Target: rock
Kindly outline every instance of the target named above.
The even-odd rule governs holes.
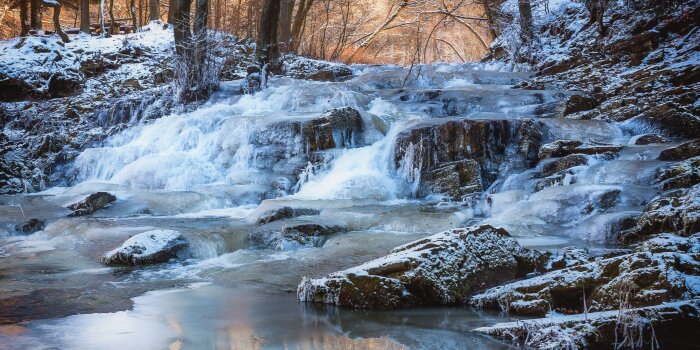
[[[38,92],[37,88],[33,85],[21,79],[9,77],[2,73],[0,73],[0,101],[14,101],[23,100],[30,97]]]
[[[684,143],[675,147],[664,150],[660,152],[658,159],[665,161],[679,161],[687,159],[698,156],[700,156],[700,138],[692,141]]]
[[[75,93],[76,90],[82,85],[82,81],[78,78],[71,75],[67,75],[60,73],[54,73],[48,81],[48,91],[52,98],[56,98],[69,96]]]
[[[570,140],[558,140],[553,142],[542,145],[539,150],[538,154],[538,158],[541,160],[548,158],[555,157],[560,157],[568,155],[574,153],[573,150],[578,146],[582,145],[582,141]]]
[[[427,174],[430,175],[421,181],[421,188],[419,192],[419,196],[424,196],[431,192],[436,193],[442,193],[447,195],[453,200],[463,200],[467,195],[482,191],[480,171],[480,167],[479,163],[472,159],[465,159],[465,160],[443,163],[439,165]]]
[[[566,313],[582,313],[584,292],[589,311],[599,311],[614,310],[620,306],[620,300],[625,300],[629,307],[641,307],[700,296],[700,286],[695,282],[700,274],[700,233],[686,238],[671,234],[664,234],[644,242],[632,253],[610,258],[596,260],[592,262],[554,271],[535,277],[493,288],[472,297],[468,302],[472,305],[490,308],[500,308],[504,311],[516,314],[542,316],[551,310]]]
[[[283,219],[287,219],[299,216],[310,215],[319,215],[320,211],[314,209],[302,208],[283,207],[264,212],[260,215],[256,221],[257,225],[262,225],[266,224]]]
[[[276,249],[284,249],[295,246],[316,247],[322,246],[325,242],[328,236],[346,230],[339,226],[330,226],[310,223],[308,224],[298,224],[284,227],[281,233],[281,241],[277,243]]]
[[[665,138],[657,134],[641,134],[643,135],[638,135],[634,137],[630,140],[630,144],[639,145],[643,145],[654,144],[665,143],[669,141]]]
[[[130,238],[119,247],[105,254],[102,260],[103,263],[110,265],[131,265],[131,266],[152,264],[166,262],[173,258],[177,257],[178,253],[188,246],[188,242],[180,232],[169,230],[153,230],[140,233]]]
[[[288,76],[299,79],[303,79],[319,81],[340,81],[353,75],[353,71],[349,66],[341,64],[323,61],[314,60],[302,57],[287,55],[284,59],[283,73]]]
[[[409,182],[421,182],[425,179],[442,178],[446,180],[437,182],[438,187],[432,188],[434,183],[418,184],[419,191],[418,196],[434,193],[443,192],[447,189],[453,197],[459,197],[467,192],[476,191],[489,186],[498,178],[501,167],[506,161],[511,168],[528,168],[536,159],[534,150],[539,149],[542,137],[539,129],[544,128],[542,124],[529,119],[517,120],[446,118],[433,118],[424,120],[397,135],[394,151],[394,164]],[[462,170],[459,179],[446,177],[440,167],[450,168]],[[480,166],[477,173],[473,162],[451,163],[466,160],[473,161]],[[474,178],[478,172],[479,178]]]
[[[88,215],[93,213],[98,210],[102,209],[116,200],[115,196],[109,193],[105,192],[98,192],[90,195],[81,201],[70,205],[67,208],[74,211],[68,215],[72,217]]]
[[[541,160],[552,157],[562,157],[576,153],[590,155],[604,154],[610,152],[614,153],[619,151],[624,147],[617,145],[601,145],[597,144],[583,145],[580,141],[572,140],[559,140],[543,145],[540,149],[538,155],[539,159]]]
[[[323,115],[303,123],[302,128],[303,141],[306,149],[310,152],[334,148],[349,147],[353,147],[357,145],[362,141],[363,121],[359,112],[351,107],[342,107],[329,110]]]
[[[581,154],[571,154],[566,156],[559,159],[554,160],[543,165],[542,170],[544,176],[550,176],[561,171],[571,168],[576,166],[587,165],[588,159],[585,155]]]
[[[591,110],[596,107],[600,104],[597,100],[592,97],[580,95],[572,95],[566,102],[564,108],[563,114],[564,116],[578,112]]]
[[[655,198],[645,206],[644,210],[635,227],[631,229],[623,231],[620,235],[619,240],[621,244],[630,244],[641,240],[651,235],[664,232],[676,232],[677,234],[687,236],[700,231],[700,184],[696,184],[691,189],[681,189],[668,192],[661,195]]]
[[[641,308],[589,313],[585,315],[560,316],[503,323],[499,323],[492,326],[476,328],[475,332],[501,338],[520,347],[531,349],[568,349],[589,348],[593,349],[618,348],[650,348],[687,349],[695,347],[700,341],[700,333],[696,331],[700,325],[700,300],[688,300]]]
[[[45,227],[45,221],[39,219],[33,218],[23,223],[15,225],[15,231],[19,233],[26,234],[31,234],[35,232],[43,230]]]
[[[657,105],[652,105],[649,109],[638,116],[630,120],[630,125],[635,125],[637,130],[652,130],[667,136],[675,137],[694,138],[700,137],[700,116],[672,103],[664,103]]]
[[[660,187],[665,191],[682,188],[687,188],[700,183],[700,156],[697,156],[675,164],[661,170],[657,176],[657,181]]]
[[[549,271],[562,269],[591,262],[593,258],[587,249],[572,247],[566,247],[560,249],[556,254],[552,255],[547,263],[546,268]]]
[[[426,305],[461,304],[472,293],[527,274],[543,267],[547,258],[538,253],[522,248],[505,230],[486,225],[463,229],[453,229],[394,248],[389,255],[350,269],[331,274],[319,279],[304,278],[297,290],[299,301],[325,303],[354,308],[381,309]]]

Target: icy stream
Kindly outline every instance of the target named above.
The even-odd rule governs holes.
[[[645,203],[657,194],[651,186],[655,172],[663,163],[655,160],[660,150],[673,144],[638,146],[628,144],[632,136],[616,124],[550,118],[568,92],[516,90],[510,86],[528,77],[527,73],[501,72],[479,64],[426,66],[414,71],[396,67],[360,67],[350,81],[328,83],[276,78],[264,92],[243,96],[234,93],[239,82],[229,82],[209,103],[191,114],[173,115],[129,128],[107,140],[102,147],[85,150],[65,174],[75,182],[71,188],[54,188],[39,194],[0,197],[0,281],[0,348],[14,349],[55,347],[76,349],[227,348],[369,348],[508,348],[502,344],[469,331],[506,318],[458,307],[376,312],[356,311],[296,303],[294,291],[302,276],[317,277],[380,257],[396,246],[446,229],[483,222],[505,227],[526,246],[551,250],[568,245],[609,248],[616,222],[641,211]],[[487,185],[483,196],[455,204],[436,194],[419,197],[420,173],[406,157],[395,160],[397,137],[417,126],[438,123],[445,118],[508,120],[535,118],[547,127],[546,141],[568,139],[625,146],[616,158],[591,157],[586,165],[574,167],[559,185],[536,190],[543,164],[528,170],[513,160],[499,165],[495,181]],[[179,261],[139,268],[104,267],[98,259],[134,234],[154,229],[170,229],[182,232],[191,244],[186,256]],[[299,136],[288,132],[290,124],[307,122],[333,108],[348,106],[361,112],[364,132],[349,138],[337,132],[332,135],[337,148],[320,152],[322,157],[312,164]],[[280,249],[251,243],[251,233],[269,236],[295,222],[342,226],[345,232],[331,236],[322,246]],[[65,206],[97,191],[107,191],[117,196],[115,204],[88,217],[67,219]],[[321,214],[289,219],[260,228],[254,221],[261,213],[284,206],[317,209]],[[13,226],[30,218],[47,219],[46,229],[26,236],[14,232]],[[609,209],[592,206],[603,195],[619,189],[619,198]]]

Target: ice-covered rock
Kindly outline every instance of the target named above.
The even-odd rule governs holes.
[[[692,188],[675,190],[663,194],[655,198],[645,206],[645,208],[635,227],[624,231],[620,234],[619,241],[624,244],[628,244],[642,240],[651,235],[663,232],[673,232],[685,236],[700,232],[700,184],[696,184]]]
[[[696,299],[662,304],[650,307],[607,311],[565,316],[561,315],[545,318],[495,324],[491,326],[476,328],[475,332],[494,336],[528,349],[629,348],[689,349],[695,347],[700,341],[700,332],[696,332],[700,325],[700,301]]]
[[[700,297],[700,233],[689,237],[682,237],[671,234],[664,234],[647,241],[637,247],[633,253],[607,258],[554,271],[535,277],[492,288],[469,299],[471,305],[490,308],[500,308],[505,311],[516,314],[543,316],[550,311],[556,311],[562,313],[584,313],[584,300],[588,311],[601,311],[617,309],[622,301],[633,307],[656,305],[663,302],[688,299]]]
[[[14,230],[19,233],[26,234],[31,234],[35,232],[43,230],[45,227],[45,221],[39,219],[33,218],[27,221],[16,225]]]
[[[687,159],[693,157],[700,156],[700,139],[690,141],[677,146],[662,151],[659,155],[659,160],[670,161],[679,161]]]
[[[635,145],[640,145],[657,144],[669,142],[666,138],[657,134],[641,134],[631,138],[629,143]]]
[[[522,248],[505,230],[486,225],[467,228],[450,230],[394,248],[389,255],[350,269],[334,273],[318,279],[304,278],[298,287],[297,294],[300,301],[327,303],[347,307],[381,309],[426,305],[461,304],[472,293],[527,274],[543,267],[547,258],[539,253]]]
[[[657,180],[661,188],[666,191],[674,189],[691,187],[696,184],[700,183],[700,155],[672,165],[663,169],[658,173]]]
[[[165,262],[176,257],[182,250],[188,246],[188,242],[181,233],[173,230],[153,230],[138,234],[128,239],[119,247],[105,254],[102,260],[104,264],[125,265],[144,265]]]
[[[593,258],[587,249],[574,247],[566,247],[561,249],[555,254],[550,257],[546,267],[547,270],[556,270],[566,268],[591,262]]]
[[[563,157],[574,154],[578,154],[593,155],[619,152],[623,147],[619,145],[597,144],[584,144],[580,141],[576,140],[558,140],[553,142],[542,145],[539,151],[538,156],[540,160],[552,157]]]
[[[561,171],[577,166],[585,165],[588,163],[588,159],[585,155],[581,154],[571,154],[555,160],[554,160],[543,165],[542,170],[544,176],[550,176]]]
[[[258,218],[254,221],[259,225],[263,225],[280,220],[287,219],[299,216],[312,215],[317,215],[321,212],[315,209],[303,208],[281,207],[264,212],[258,216]]]
[[[67,208],[73,211],[69,216],[82,216],[91,214],[98,210],[102,209],[106,207],[117,199],[116,196],[106,192],[97,192],[90,195],[84,199],[76,203],[67,206]]]
[[[492,184],[498,177],[502,169],[527,168],[536,160],[536,153],[542,139],[542,123],[528,119],[519,120],[495,119],[433,118],[422,121],[398,134],[395,143],[394,158],[396,166],[403,177],[416,185],[416,196],[423,197],[431,193],[446,193],[456,199],[470,193],[478,192]]]
[[[283,74],[298,79],[305,79],[319,81],[338,81],[349,77],[353,75],[353,71],[349,66],[339,63],[315,60],[303,57],[292,55],[288,55],[283,58]]]

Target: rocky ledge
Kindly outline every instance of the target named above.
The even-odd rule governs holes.
[[[691,348],[700,342],[700,333],[696,331],[700,325],[700,300],[695,300],[667,303],[645,308],[635,308],[618,311],[609,311],[567,316],[560,316],[496,324],[492,326],[477,328],[476,332],[498,337],[529,349],[537,349],[620,348],[649,348],[676,349]]]
[[[551,311],[568,314],[590,311],[604,311],[618,309],[623,302],[630,307],[641,307],[655,305],[665,302],[696,298],[700,296],[700,233],[689,237],[681,237],[671,234],[664,234],[648,240],[638,246],[634,252],[610,258],[601,257],[591,262],[581,259],[579,264],[487,290],[470,298],[468,303],[478,307],[500,309],[505,312],[522,315],[543,316]]]
[[[397,247],[386,256],[347,270],[334,273],[318,279],[304,278],[297,290],[298,300],[303,301],[325,303],[354,308],[386,309],[413,306],[459,304],[465,302],[468,296],[483,289],[523,276],[542,268],[546,263],[547,257],[539,253],[522,248],[505,230],[486,225],[463,229],[453,229]]]

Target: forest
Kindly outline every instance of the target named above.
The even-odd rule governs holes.
[[[700,120],[700,0],[0,0],[0,349],[695,349],[700,343]]]

